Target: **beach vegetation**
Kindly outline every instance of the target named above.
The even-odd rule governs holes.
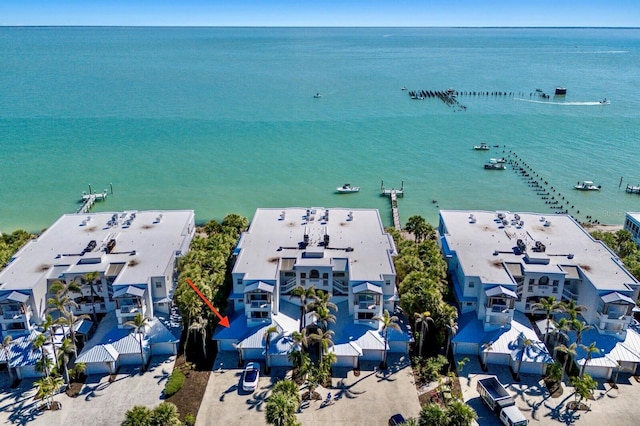
[[[31,239],[35,238],[35,235],[23,230],[17,230],[9,234],[0,234],[0,270],[6,266],[19,249],[23,246]]]
[[[159,405],[152,409],[141,405],[137,405],[133,407],[125,413],[125,419],[122,423],[122,426],[177,426],[182,424],[179,418],[179,413],[175,404],[168,402],[162,402]]]
[[[625,267],[636,279],[640,280],[640,249],[633,240],[632,234],[627,230],[621,229],[615,232],[610,232],[597,230],[590,233],[592,237],[603,242],[606,245],[621,259]]]

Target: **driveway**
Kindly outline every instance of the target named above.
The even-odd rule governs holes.
[[[590,406],[591,411],[571,411],[566,408],[567,403],[574,400],[573,387],[563,384],[563,394],[556,398],[551,398],[540,376],[522,374],[520,383],[514,383],[508,366],[489,364],[489,371],[485,373],[481,369],[477,357],[469,356],[469,361],[463,369],[460,379],[464,400],[478,412],[478,425],[500,425],[498,418],[482,402],[476,390],[477,380],[495,374],[515,398],[516,404],[529,420],[529,425],[599,425],[637,425],[640,414],[640,383],[630,376],[621,374],[618,379],[618,389],[613,389],[610,384],[600,381],[592,399],[585,402]]]
[[[80,393],[76,398],[71,398],[62,392],[53,398],[62,403],[62,409],[55,411],[40,411],[36,408],[41,402],[33,400],[36,390],[33,384],[34,379],[24,379],[16,389],[9,389],[3,386],[0,396],[0,424],[33,425],[70,425],[109,426],[120,425],[125,418],[125,412],[135,405],[143,405],[152,408],[161,403],[165,383],[172,371],[175,357],[152,357],[148,370],[141,375],[138,368],[131,366],[122,367],[113,382],[109,382],[109,376],[90,375]]]
[[[407,358],[390,355],[388,372],[377,371],[374,364],[363,365],[358,377],[354,376],[353,370],[335,369],[332,381],[333,389],[326,389],[321,387],[316,390],[324,399],[330,391],[332,395],[332,404],[326,406],[320,401],[304,401],[297,416],[302,425],[336,425],[340,426],[375,425],[386,425],[389,417],[396,413],[401,413],[407,417],[415,417],[419,415],[420,407],[412,371]],[[242,369],[237,367],[237,354],[222,353],[216,361],[197,418],[196,426],[219,425],[265,425],[266,401],[275,382],[286,377],[290,372],[283,368],[272,368],[272,374],[268,377],[261,375],[257,390],[250,395],[239,390]]]

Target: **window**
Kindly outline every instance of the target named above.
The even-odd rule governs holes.
[[[390,280],[386,280],[385,284],[388,286],[391,285],[391,281]]]
[[[543,276],[539,278],[539,285],[545,285],[545,286],[549,284],[549,277],[547,276]]]
[[[323,279],[327,279],[329,278],[329,274],[327,273],[323,273],[322,275]]]
[[[312,279],[316,279],[320,277],[319,271],[314,269],[310,271],[310,278]]]
[[[155,288],[162,288],[162,286],[163,286],[161,281],[156,281],[155,284]]]
[[[304,279],[306,278],[306,274],[305,272],[301,272],[300,275],[301,278]]]
[[[358,315],[357,319],[360,320],[369,320],[373,319],[374,314],[372,313],[374,312],[359,312]]]
[[[475,304],[472,302],[465,302],[465,305],[468,306],[472,306]]]
[[[468,285],[469,288],[473,288],[475,287],[475,283],[473,282],[469,282]]]
[[[559,280],[553,280],[553,286],[556,287],[559,285]]]
[[[242,278],[238,278],[236,281],[236,283],[238,286],[242,286],[243,282],[243,279]]]
[[[535,283],[535,279],[531,278],[529,280],[529,285],[534,285]]]

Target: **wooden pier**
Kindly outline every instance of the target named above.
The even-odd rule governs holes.
[[[397,198],[399,197],[403,197],[404,193],[404,185],[403,181],[400,189],[391,188],[393,189],[385,189],[383,181],[381,184],[381,196],[387,196],[390,198],[393,223],[394,228],[400,231],[402,230],[402,225],[400,219]]]
[[[105,190],[101,193],[95,193],[91,192],[89,193],[83,192],[81,198],[82,205],[75,213],[83,214],[89,212],[92,207],[96,201],[102,201],[107,199],[107,191]]]

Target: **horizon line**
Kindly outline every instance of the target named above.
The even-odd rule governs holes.
[[[369,28],[422,29],[432,28],[445,29],[449,28],[452,29],[640,29],[640,26],[635,27],[629,26],[494,26],[476,26],[444,25],[440,26],[436,25],[430,26],[404,26],[382,25],[373,25],[369,26],[363,25],[289,25],[143,25],[58,25],[54,24],[48,25],[26,25],[0,25],[0,28],[275,28],[360,28],[365,29]]]

